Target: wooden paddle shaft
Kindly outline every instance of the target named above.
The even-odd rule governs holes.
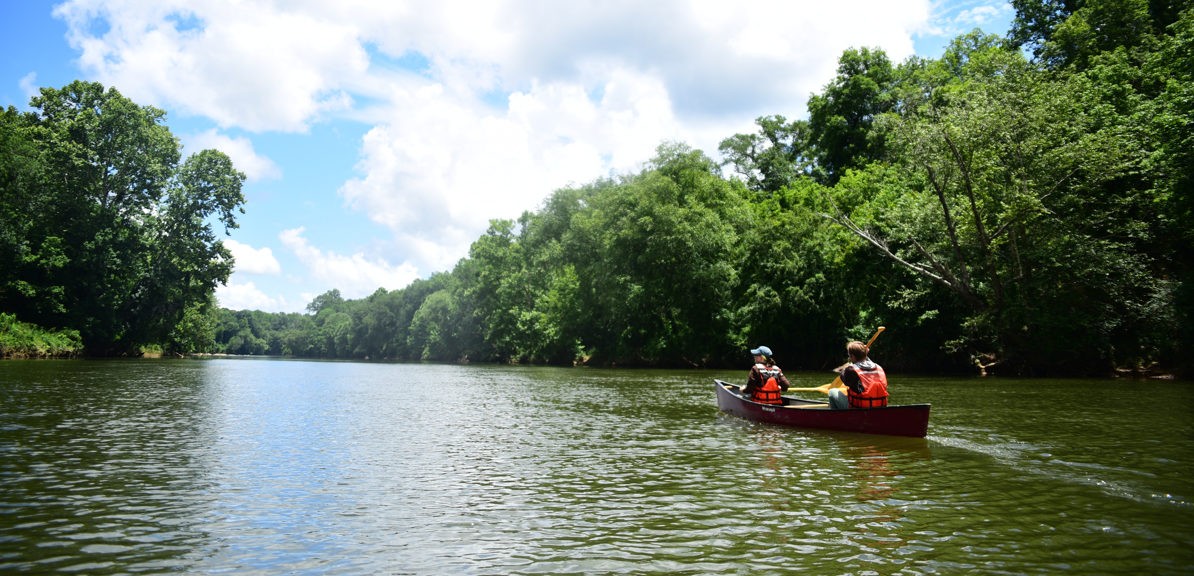
[[[835,388],[840,388],[846,386],[842,382],[839,374],[834,380],[826,384],[816,388],[808,388],[804,389],[798,388],[790,388],[789,391],[813,391],[828,394],[829,390]],[[885,329],[885,326],[879,326],[876,331],[868,341],[866,345],[868,355],[871,346]],[[847,364],[840,368],[844,369]]]
[[[869,354],[869,350],[871,346],[882,332],[885,330],[885,326],[879,326],[876,331],[866,344]]]

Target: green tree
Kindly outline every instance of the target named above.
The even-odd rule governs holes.
[[[722,358],[735,344],[728,342],[730,317],[729,304],[737,278],[738,231],[745,223],[741,189],[720,177],[715,164],[701,153],[680,145],[664,144],[644,174],[608,188],[593,199],[592,209],[576,215],[577,233],[572,242],[599,249],[574,263],[578,274],[580,297],[591,316],[585,320],[592,329],[588,336],[600,358],[626,363],[702,365],[715,358]]]
[[[52,177],[45,193],[54,199],[55,209],[45,216],[62,235],[68,263],[64,266],[65,310],[61,317],[37,319],[53,325],[78,327],[89,352],[102,354],[127,353],[140,343],[129,338],[130,324],[137,319],[128,315],[129,298],[134,295],[152,248],[145,231],[152,225],[153,214],[179,160],[178,143],[163,124],[164,112],[155,108],[138,106],[112,89],[105,90],[97,83],[75,82],[60,90],[45,88],[30,102],[36,110],[38,123],[44,128],[40,133]]]
[[[1064,22],[1083,2],[1083,0],[1012,0],[1011,4],[1017,13],[1007,37],[1014,48],[1028,47],[1036,57],[1040,57],[1044,47],[1052,38],[1054,31],[1060,23]]]
[[[883,134],[874,130],[874,122],[881,115],[894,109],[895,101],[893,90],[895,75],[891,63],[883,50],[863,48],[846,50],[839,59],[838,74],[826,87],[823,93],[814,95],[809,100],[809,138],[815,159],[814,175],[822,182],[831,185],[841,178],[848,169],[860,167],[883,156],[885,148]]]
[[[450,290],[439,290],[429,295],[422,303],[412,318],[409,332],[412,343],[417,343],[420,347],[418,359],[433,361],[456,361],[462,359],[463,351],[457,327],[461,318],[456,300]]]
[[[1017,13],[1007,37],[1010,45],[1017,48],[1029,48],[1035,56],[1052,68],[1071,66],[1084,69],[1096,55],[1122,48],[1133,50],[1140,48],[1153,49],[1150,45],[1154,40],[1168,33],[1169,27],[1180,20],[1189,9],[1188,3],[1181,0],[1011,0]]]
[[[470,264],[467,292],[475,307],[475,313],[482,332],[482,338],[486,345],[486,356],[501,361],[517,360],[524,348],[524,332],[520,327],[520,319],[533,305],[533,296],[528,276],[532,272],[526,268],[522,247],[518,241],[514,222],[510,220],[492,220],[485,234],[472,244],[469,254]],[[445,308],[449,302],[446,296],[439,298],[437,312]]]
[[[1036,70],[1018,54],[990,44],[965,56],[961,75],[946,88],[944,98],[927,98],[920,108],[896,121],[890,134],[901,169],[889,170],[876,166],[854,178],[843,180],[835,191],[839,209],[832,217],[893,261],[948,290],[969,309],[964,340],[949,345],[978,357],[993,357],[1023,369],[1048,366],[1087,371],[1107,369],[1115,360],[1109,335],[1124,332],[1144,310],[1132,308],[1160,296],[1165,287],[1151,280],[1151,256],[1120,234],[1138,226],[1133,213],[1140,201],[1120,185],[1140,157],[1137,146],[1112,122],[1114,115],[1086,97],[1093,92],[1088,80],[1080,77],[1054,79]],[[955,43],[954,50],[974,44]]]
[[[206,306],[215,286],[227,280],[232,260],[205,222],[213,214],[228,230],[236,226],[233,214],[244,201],[239,188],[243,178],[223,154],[207,150],[189,158],[180,168],[179,142],[164,125],[164,111],[140,106],[101,84],[76,81],[61,89],[44,88],[30,102],[35,111],[16,122],[12,113],[5,115],[5,135],[16,125],[25,145],[17,148],[21,178],[4,192],[40,211],[34,224],[19,228],[23,237],[16,245],[17,279],[6,278],[0,293],[0,305],[32,314],[29,320],[44,325],[78,328],[89,354],[131,354],[143,344],[166,342],[189,308]]]
[[[332,289],[315,297],[306,307],[307,311],[316,314],[326,309],[331,310],[337,309],[343,305],[345,301],[338,289]]]
[[[719,150],[725,158],[724,164],[732,165],[736,173],[744,177],[748,188],[755,191],[773,193],[787,186],[811,171],[814,160],[809,157],[809,125],[807,121],[799,120],[789,121],[781,115],[761,117],[756,120],[759,130],[756,134],[738,134],[724,140],[719,144]]]
[[[1049,41],[1043,47],[1040,55],[1044,61],[1055,67],[1070,66],[1085,70],[1091,63],[1091,59],[1102,53],[1122,49],[1134,50],[1143,49],[1148,50],[1153,40],[1153,22],[1150,13],[1148,0],[1089,0],[1054,27]]]
[[[0,114],[0,306],[19,317],[32,320],[62,315],[65,311],[65,276],[62,271],[67,261],[62,233],[48,222],[46,215],[54,213],[55,199],[45,193],[47,185],[45,160],[39,144],[39,128],[30,116],[19,114],[15,108],[10,107]]]
[[[125,307],[127,314],[141,320],[129,327],[129,339],[146,342],[184,342],[167,338],[189,312],[193,319],[202,318],[214,304],[214,289],[227,280],[232,271],[233,257],[218,239],[210,221],[213,217],[224,226],[224,234],[237,227],[236,215],[245,201],[241,190],[245,176],[234,169],[231,161],[223,152],[204,150],[188,158],[180,168],[165,197],[160,203],[161,215],[150,222],[145,232],[148,236],[150,253],[134,294]]]
[[[180,354],[188,354],[198,352],[209,352],[216,349],[216,326],[219,315],[214,296],[212,294],[207,301],[194,303],[183,311],[182,315],[174,324],[164,347],[164,351]]]
[[[391,358],[395,352],[393,345],[393,336],[399,329],[395,315],[388,304],[392,299],[389,292],[383,288],[379,288],[358,306],[353,309],[353,322],[356,332],[353,337],[355,345],[352,355],[358,358],[371,358],[376,359]]]
[[[343,302],[339,307],[324,307],[314,315],[315,341],[321,356],[337,358],[350,358],[354,344],[352,340],[354,329],[353,316],[347,312],[348,308]]]

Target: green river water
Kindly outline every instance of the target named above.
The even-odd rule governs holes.
[[[582,369],[329,362],[252,359],[110,361],[0,361],[0,574],[1191,574],[1194,566],[1194,383],[1172,381],[979,379],[890,375],[894,403],[933,403],[928,438],[910,439],[782,428],[745,421],[717,410],[712,379],[743,381],[747,372]],[[826,374],[788,373],[795,386],[815,386],[830,380]]]

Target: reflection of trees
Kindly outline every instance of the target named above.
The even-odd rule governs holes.
[[[894,486],[891,480],[900,473],[892,467],[889,461],[888,453],[873,446],[867,446],[862,449],[862,453],[857,456],[857,464],[853,469],[857,494],[860,501],[879,500],[889,498],[895,491]]]
[[[913,460],[930,457],[927,442],[923,439],[897,439],[876,437],[843,444],[843,453],[850,465],[850,472],[855,496],[865,512],[856,516],[861,537],[865,537],[868,542],[858,544],[888,548],[899,547],[907,541],[898,529],[904,513],[903,500],[897,497],[900,492],[899,482],[903,477],[899,467]]]
[[[777,493],[782,494],[788,491],[790,480],[786,473],[783,461],[785,456],[784,433],[782,429],[769,427],[765,429],[761,429],[755,436],[760,446],[760,450],[763,456],[763,467],[760,472],[762,483],[761,491],[766,494]],[[770,505],[777,510],[787,509],[787,498],[773,498]]]

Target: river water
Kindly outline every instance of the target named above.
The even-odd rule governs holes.
[[[743,371],[618,370],[329,362],[251,359],[0,362],[0,574],[1053,574],[1188,574],[1194,572],[1194,385],[1172,381],[969,379],[891,375],[893,402],[934,404],[927,439],[910,439],[782,428],[745,421],[717,411],[712,379],[744,380]],[[797,387],[827,382],[825,374],[789,373]]]

